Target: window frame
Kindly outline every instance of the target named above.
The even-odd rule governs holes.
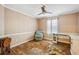
[[[50,33],[48,33],[48,22],[47,25],[47,34],[53,34],[54,33],[52,27],[52,20],[57,20],[57,25],[56,23],[57,27],[57,32],[55,33],[58,33],[58,18],[57,17],[55,18],[48,18],[47,21],[47,23],[49,19],[51,23],[50,28]]]

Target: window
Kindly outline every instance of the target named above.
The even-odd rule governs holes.
[[[52,30],[51,32],[51,20],[47,20],[47,33],[50,34],[51,34]]]
[[[48,19],[47,22],[47,32],[48,34],[57,33],[58,31],[58,22],[57,18],[53,19]]]

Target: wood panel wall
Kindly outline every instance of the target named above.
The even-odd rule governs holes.
[[[0,5],[0,36],[4,34],[4,7]]]
[[[59,25],[58,23],[58,28],[60,33],[77,33],[77,14],[69,14],[67,15],[59,16],[58,21]]]
[[[0,36],[3,35],[3,34],[12,38],[11,47],[13,47],[28,41],[33,40],[34,33],[37,29],[37,20],[34,18],[27,15],[22,14],[17,12],[13,10],[11,10],[2,6],[1,4],[0,6]]]

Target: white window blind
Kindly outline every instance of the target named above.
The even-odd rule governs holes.
[[[47,22],[47,32],[48,34],[57,33],[58,31],[58,22],[57,18],[50,18],[52,19],[48,19]]]

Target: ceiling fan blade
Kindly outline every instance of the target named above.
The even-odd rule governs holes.
[[[53,13],[51,12],[45,12],[51,14]]]
[[[44,13],[42,13],[37,14],[40,15]]]
[[[43,13],[39,13],[38,15],[41,15],[44,14],[42,15],[47,14],[52,14],[52,12],[41,12]]]

